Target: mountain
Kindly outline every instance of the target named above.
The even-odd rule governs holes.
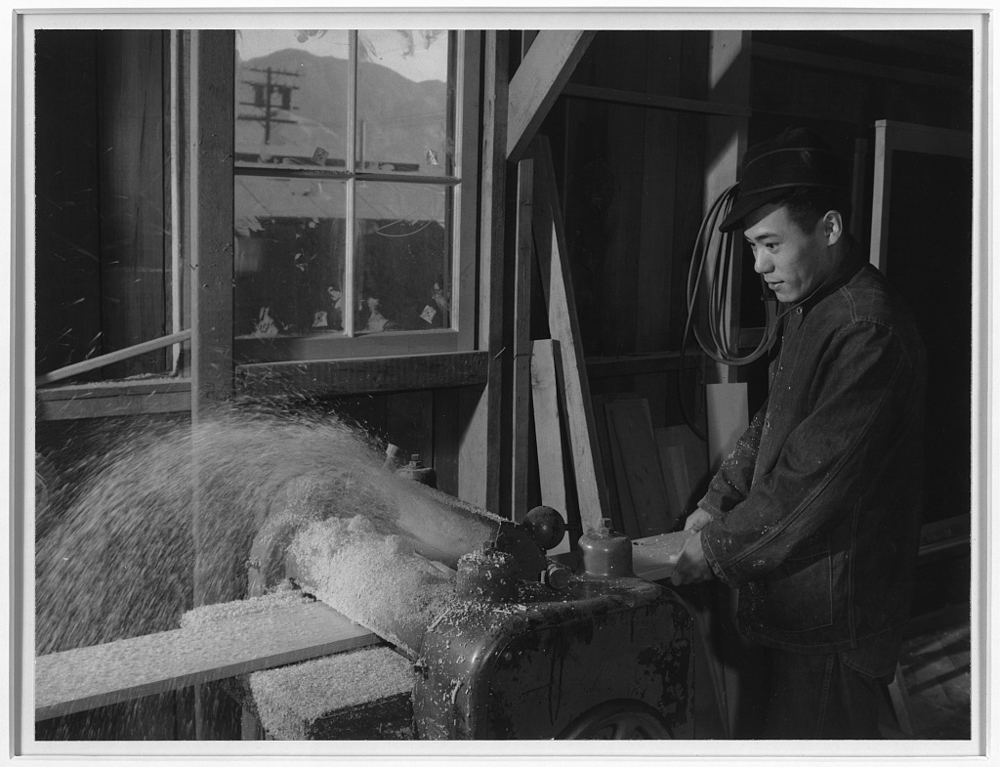
[[[236,64],[237,151],[239,160],[272,162],[294,157],[296,162],[314,162],[321,157],[326,165],[342,167],[346,151],[349,66],[346,60],[293,49],[286,49]],[[448,84],[438,80],[415,82],[382,65],[366,61],[359,64],[357,106],[359,120],[358,137],[369,170],[392,168],[440,175],[445,172],[444,158],[450,145],[445,120],[448,111]],[[270,120],[267,116],[267,82],[271,83]]]

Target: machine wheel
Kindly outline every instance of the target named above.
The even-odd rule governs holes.
[[[577,718],[563,733],[559,739],[672,739],[672,733],[662,718],[649,706],[638,701],[610,701],[599,705]]]

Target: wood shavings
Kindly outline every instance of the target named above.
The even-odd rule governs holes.
[[[320,600],[408,652],[415,658],[426,628],[447,605],[453,593],[453,573],[417,554],[412,543],[401,535],[382,535],[367,517],[356,516],[349,519],[333,518],[311,523],[299,531],[289,548],[289,558],[295,562],[296,577]]]

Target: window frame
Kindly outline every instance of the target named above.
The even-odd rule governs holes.
[[[451,235],[454,246],[451,283],[453,324],[451,328],[399,331],[360,335],[277,336],[264,339],[233,338],[233,358],[237,374],[253,365],[425,354],[436,354],[472,351],[476,345],[477,289],[477,232],[479,188],[478,159],[480,100],[480,36],[477,32],[457,30],[458,41],[456,88],[459,102],[456,106],[456,145],[458,149],[453,176],[439,177],[411,176],[405,173],[374,173],[352,168],[328,171],[282,169],[281,178],[306,178],[353,179],[353,184],[367,181],[430,184],[440,188],[451,187],[454,197]],[[254,177],[274,175],[252,167],[236,168],[233,162],[230,189],[225,192],[233,197],[236,176]],[[353,256],[353,243],[348,243],[347,258]],[[229,71],[230,88],[234,88],[233,73]],[[235,136],[234,122],[226,127]],[[235,70],[235,38],[233,57]]]

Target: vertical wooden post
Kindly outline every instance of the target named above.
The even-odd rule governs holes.
[[[527,511],[531,429],[531,361],[532,351],[531,326],[532,287],[534,268],[534,245],[532,231],[533,183],[534,185],[533,160],[525,159],[518,163],[517,209],[516,216],[516,244],[513,325],[513,401],[512,405],[513,461],[511,476],[511,496],[512,518],[519,522]]]
[[[736,30],[732,31],[714,31],[710,33],[709,80],[709,100],[747,108],[750,98],[750,32]],[[740,116],[712,116],[708,121],[708,127],[704,208],[706,212],[717,197],[738,180],[739,163],[747,147],[748,118]],[[732,337],[738,337],[739,323],[739,302],[742,266],[737,260],[731,267],[732,300],[726,311],[726,320]],[[715,380],[722,383],[738,381],[738,368],[716,364]]]
[[[192,346],[192,425],[196,429],[215,405],[230,399],[233,393],[233,197],[232,193],[233,159],[235,34],[229,30],[196,30],[191,33],[190,70],[190,130],[188,150],[188,237]],[[195,469],[192,503],[192,519],[194,550],[194,605],[210,604],[235,596],[236,584],[216,574],[227,569],[223,563],[233,555],[213,543],[212,520],[205,518],[200,503],[203,491],[197,469],[201,462],[196,451],[192,458]],[[235,725],[225,727],[223,720],[235,717],[235,707],[215,686],[201,686],[195,689],[195,729],[197,739],[231,738]]]
[[[749,107],[751,74],[750,33],[744,30],[711,31],[710,40],[708,97],[711,101],[731,104],[745,108]],[[708,121],[705,194],[704,201],[705,212],[718,196],[738,180],[739,164],[746,150],[748,135],[748,118],[739,116],[712,116]],[[720,631],[717,646],[727,706],[729,732],[734,731],[739,713],[739,701],[745,687],[742,683],[749,661],[746,649],[741,646],[732,627],[733,619],[731,615],[721,619],[727,630]],[[737,260],[731,266],[733,273],[729,276],[733,294],[725,316],[732,337],[738,335],[741,264]],[[708,373],[707,382],[736,384],[739,380],[740,368],[717,364]],[[735,592],[720,586],[717,591],[720,614],[734,611]]]
[[[503,344],[504,326],[505,260],[504,256],[506,149],[506,132],[508,89],[509,32],[490,30],[485,33],[483,80],[483,119],[480,215],[479,291],[479,347],[487,349],[491,357],[486,388],[475,408],[464,441],[461,457],[483,460],[485,466],[465,465],[460,470],[463,479],[459,488],[465,488],[473,478],[484,489],[466,500],[478,502],[494,513],[503,514],[501,479],[504,473],[504,461],[510,461],[509,450],[505,459],[501,441],[505,429],[502,414],[505,364],[513,352]],[[502,495],[510,495],[506,488]]]
[[[221,30],[192,31],[191,98],[191,130],[189,152],[189,243],[192,320],[192,418],[196,424],[213,404],[230,399],[233,393],[233,197],[232,193],[234,109],[234,32]]]
[[[232,176],[233,172],[234,34],[229,31],[193,31],[192,36],[191,63],[191,130],[189,152],[189,249],[192,338],[192,424],[196,428],[215,404],[228,400],[233,394],[233,238],[232,229],[233,213]],[[206,542],[206,521],[199,514],[199,484],[196,479],[192,509],[195,547],[195,605],[212,603],[222,596],[206,574],[213,563],[211,553],[198,548]],[[200,465],[195,455],[194,466]]]

